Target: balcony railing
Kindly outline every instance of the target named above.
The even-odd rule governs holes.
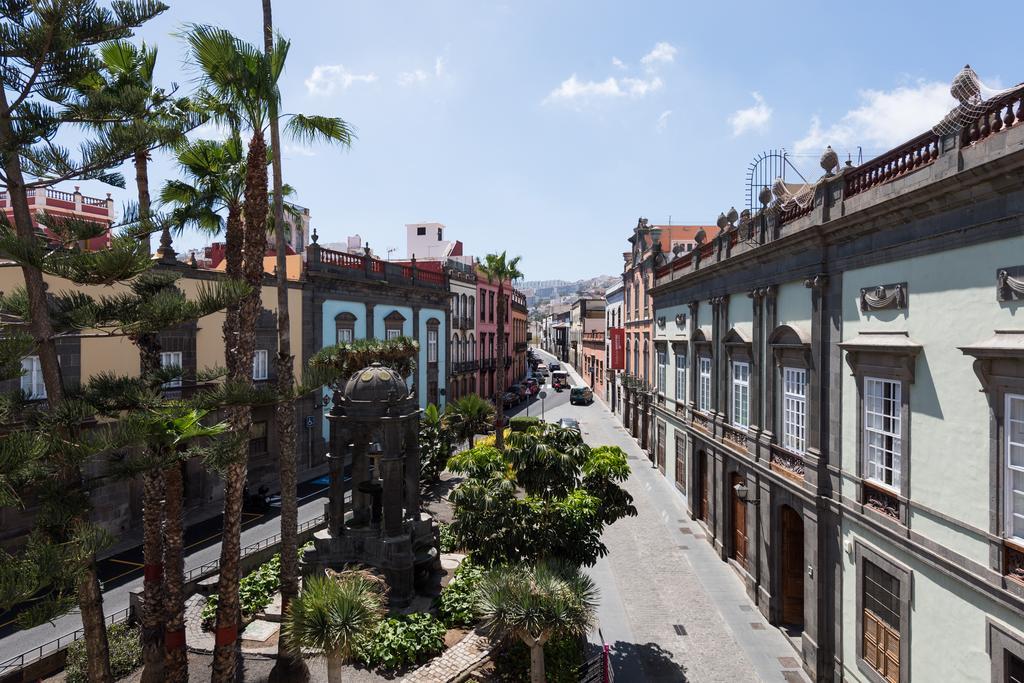
[[[446,281],[443,273],[423,269],[411,264],[400,264],[388,262],[368,256],[341,252],[325,248],[313,243],[307,249],[307,270],[329,272],[351,278],[382,281],[409,286],[421,286],[433,289],[446,289]]]
[[[722,428],[723,432],[722,439],[726,444],[743,451],[746,451],[751,443],[751,437],[746,430],[730,424],[722,424]]]
[[[847,173],[844,195],[847,199],[872,187],[889,181],[918,169],[933,162],[939,155],[940,135],[929,131]]]
[[[791,479],[802,481],[805,475],[805,463],[801,455],[780,447],[776,444],[772,444],[769,457],[770,465],[771,469]]]

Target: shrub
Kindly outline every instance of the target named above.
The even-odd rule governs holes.
[[[449,628],[470,627],[478,620],[477,603],[478,599],[477,592],[478,585],[483,577],[484,571],[482,567],[473,564],[470,560],[466,559],[460,564],[448,585],[442,590],[437,602],[438,616]]]
[[[517,416],[509,419],[509,427],[512,432],[519,432],[526,431],[532,427],[540,426],[541,422],[540,418],[536,416]]]
[[[439,530],[440,552],[445,553],[455,552],[457,549],[454,533],[451,529],[450,524],[446,523],[439,523]]]
[[[383,620],[371,634],[357,643],[356,652],[357,659],[367,667],[393,670],[425,661],[441,652],[444,648],[444,638],[447,630],[444,624],[429,613],[413,613]]]
[[[544,645],[545,672],[548,683],[576,683],[580,680],[578,672],[582,662],[582,643],[579,638],[556,636]],[[494,657],[495,667],[496,680],[525,681],[530,680],[530,653],[528,648],[519,638],[510,638],[502,641]]]
[[[275,554],[271,559],[240,580],[239,585],[239,599],[243,619],[249,619],[271,603],[274,594],[280,589],[280,554]],[[215,624],[218,595],[213,593],[208,599],[201,612],[202,627],[206,630],[211,630]]]
[[[144,663],[139,629],[125,624],[114,624],[107,628],[112,676],[118,680],[127,676],[140,667]],[[68,647],[65,671],[67,683],[87,683],[87,654],[84,640],[78,640]]]

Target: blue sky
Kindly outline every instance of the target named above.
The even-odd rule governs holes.
[[[475,255],[503,249],[523,257],[522,268],[529,279],[575,278],[620,272],[625,241],[640,215],[661,223],[713,223],[719,212],[744,203],[746,169],[753,156],[766,148],[787,148],[801,167],[816,173],[818,154],[829,143],[843,155],[861,145],[867,158],[929,128],[949,108],[948,82],[969,61],[986,84],[1002,88],[1024,80],[1019,34],[1024,10],[1011,3],[971,19],[958,4],[936,2],[776,3],[443,0],[346,2],[275,0],[275,26],[293,42],[283,85],[284,111],[342,115],[359,134],[351,151],[286,144],[284,179],[299,190],[295,202],[308,207],[323,243],[359,232],[379,254],[393,246],[404,252],[404,223],[438,220]],[[138,33],[160,47],[159,76],[190,89],[181,40],[171,35],[186,22],[217,23],[254,42],[261,40],[260,0],[166,0],[172,8]],[[171,161],[157,153],[151,179],[160,182],[176,174]],[[200,246],[206,238],[185,236],[178,247]],[[110,189],[88,182],[82,190],[94,195]],[[984,24],[982,29],[961,31],[961,21]],[[129,192],[113,191],[118,202],[134,199]]]

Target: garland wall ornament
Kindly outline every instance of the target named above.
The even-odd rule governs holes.
[[[860,307],[862,312],[867,312],[879,310],[907,310],[907,282],[882,285],[861,289],[860,298]]]
[[[804,280],[804,286],[809,289],[816,289],[823,288],[827,282],[827,275],[823,274],[818,274]],[[863,296],[863,289],[862,294]]]
[[[687,317],[685,313],[678,313],[675,317],[675,322],[678,327],[682,327],[686,325]]]
[[[659,316],[657,319],[657,324],[659,328],[664,328],[666,324],[666,317],[664,316]]]
[[[1015,266],[998,269],[996,278],[997,284],[997,302],[1003,302],[1024,301],[1024,266]]]

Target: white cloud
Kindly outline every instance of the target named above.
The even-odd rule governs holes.
[[[756,103],[749,108],[737,110],[729,117],[728,121],[732,127],[734,136],[738,136],[753,130],[763,130],[772,117],[772,110],[765,102],[763,97],[757,92],[751,93]]]
[[[404,87],[412,85],[424,83],[430,76],[424,71],[420,69],[416,69],[415,71],[400,73],[396,81],[399,85]]]
[[[309,93],[313,95],[331,96],[339,88],[343,90],[347,89],[356,82],[369,83],[377,81],[377,77],[374,73],[362,74],[351,73],[342,63],[336,65],[319,65],[315,66],[310,76],[304,81]]]
[[[611,62],[614,67],[618,69],[623,69],[623,70],[627,68],[626,64],[618,58],[613,56]]]
[[[609,77],[603,81],[582,81],[573,73],[569,78],[564,81],[545,98],[544,102],[569,102],[595,99],[600,98],[619,98],[623,97],[640,98],[661,88],[663,84],[660,78],[656,77],[650,79],[622,78]]]
[[[298,156],[305,157],[312,157],[316,156],[316,152],[312,149],[299,145],[284,144],[282,147],[282,155],[289,157],[294,157]]]
[[[672,113],[672,110],[666,110],[659,115],[656,124],[656,130],[660,133],[664,131],[667,127],[669,119]]]
[[[672,63],[678,50],[668,42],[658,42],[651,51],[641,58],[641,63],[648,67],[652,66],[656,63]]]
[[[435,58],[435,66],[434,70],[436,78],[440,79],[444,74],[445,61],[443,57],[439,56]]]
[[[796,153],[818,152],[828,144],[837,149],[850,149],[856,146],[884,150],[909,140],[940,120],[957,104],[949,94],[949,84],[934,82],[920,82],[915,86],[902,86],[889,91],[877,90],[864,90],[859,93],[860,105],[845,114],[836,122],[824,128],[818,116],[812,117],[808,132],[793,145]]]

